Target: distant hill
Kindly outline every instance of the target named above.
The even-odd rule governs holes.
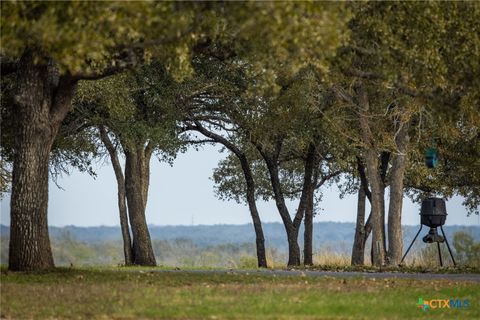
[[[243,225],[208,225],[186,226],[160,226],[150,225],[149,228],[152,240],[189,240],[199,247],[205,247],[223,244],[233,244],[254,243],[255,237],[253,227],[250,223]],[[350,251],[353,242],[355,227],[355,223],[322,222],[314,223],[314,246],[317,250],[326,247],[334,251],[345,253]],[[120,227],[101,226],[93,227],[64,226],[66,227],[50,227],[50,236],[57,239],[67,233],[75,240],[91,244],[99,244],[103,242],[120,241],[121,237]],[[280,250],[287,250],[287,241],[284,228],[281,223],[263,223],[263,227],[267,246],[274,247]],[[447,226],[443,228],[451,241],[453,234],[458,231],[464,231],[472,235],[476,240],[480,240],[480,226]],[[419,226],[403,226],[404,234],[404,241],[410,243],[417,231]],[[9,235],[9,226],[0,225],[0,234],[3,238]],[[303,228],[299,235],[299,244],[303,242]],[[428,228],[424,227],[421,237],[428,232]]]

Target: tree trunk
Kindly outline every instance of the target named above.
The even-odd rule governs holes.
[[[396,139],[398,153],[394,155],[390,179],[390,198],[388,216],[388,263],[391,265],[399,265],[402,256],[403,246],[403,242],[401,221],[403,198],[403,183],[406,166],[406,153],[409,141],[408,128],[408,123],[402,123]]]
[[[311,190],[313,182],[312,180],[315,160],[316,156],[314,144],[309,145],[307,157],[305,163],[304,179],[302,192],[295,216],[293,220],[291,219],[285,200],[281,186],[277,157],[281,148],[281,142],[277,142],[276,151],[275,153],[277,156],[272,156],[265,153],[261,146],[257,144],[257,148],[261,154],[265,161],[268,169],[273,192],[276,205],[283,222],[287,235],[289,251],[288,266],[300,266],[300,251],[298,243],[298,232],[306,210],[309,191]]]
[[[239,157],[242,167],[246,181],[247,189],[247,201],[251,215],[254,227],[256,237],[256,241],[257,261],[259,267],[267,268],[267,264],[265,246],[265,241],[263,231],[259,214],[257,208],[255,198],[255,186],[252,172],[245,156]]]
[[[384,257],[387,257],[387,244],[385,224],[386,207],[385,204],[385,190],[387,186],[387,181],[386,177],[387,177],[388,166],[390,159],[391,152],[383,151],[380,156],[380,169],[381,185],[380,183],[381,191],[380,189],[381,195],[381,204],[382,208],[381,212],[382,230],[383,254]]]
[[[362,188],[364,196],[368,199],[371,205],[372,197],[371,192],[368,186],[368,180],[365,171],[365,167],[360,157],[357,157],[357,169],[359,174],[361,185],[360,183],[360,188]],[[370,234],[372,230],[372,210],[370,213],[365,223],[361,228],[363,229],[363,237],[359,236],[363,242],[357,245],[363,248],[363,252],[362,259],[364,265],[364,254],[366,246],[366,243]],[[370,260],[373,265],[373,245],[370,251]],[[352,248],[352,265],[353,263],[353,251],[356,249]],[[357,257],[361,256],[358,251],[355,255]],[[365,207],[365,203],[360,203],[358,204]],[[357,243],[354,243],[354,247],[358,244]],[[358,229],[356,228],[356,234]],[[354,235],[357,237],[357,234]],[[362,214],[365,215],[365,213]]]
[[[137,265],[151,266],[155,266],[156,262],[146,221],[145,213],[147,201],[149,184],[149,165],[151,153],[145,152],[142,144],[129,148],[124,148],[126,157],[125,168],[125,188],[127,200],[129,216],[132,230],[133,240],[133,263]]]
[[[304,265],[309,266],[313,265],[313,227],[314,205],[314,195],[316,188],[322,186],[324,182],[325,182],[329,179],[324,177],[318,186],[317,186],[319,175],[319,158],[316,153],[316,149],[314,148],[310,151],[313,151],[312,166],[313,174],[310,181],[305,210],[304,231]]]
[[[292,226],[287,232],[287,236],[289,249],[288,254],[289,254],[288,258],[288,262],[287,265],[291,267],[294,266],[299,266],[301,261],[300,250],[298,243],[298,228],[293,228]]]
[[[56,67],[52,61],[45,65],[35,65],[33,52],[26,52],[21,58],[17,72],[14,112],[15,126],[15,150],[12,181],[11,208],[11,220],[9,250],[9,269],[21,271],[48,269],[54,267],[49,237],[47,216],[48,210],[48,190],[49,156],[52,145],[61,124],[71,106],[71,101],[75,88],[75,83],[66,79],[60,79]]]
[[[123,243],[125,265],[133,265],[133,255],[131,238],[129,229],[128,216],[126,202],[125,180],[116,149],[112,143],[104,127],[100,125],[99,129],[100,133],[100,137],[109,154],[116,178],[117,182],[117,190],[119,214]]]
[[[382,152],[379,161],[380,159],[381,164],[380,169],[381,185],[381,198],[382,206],[381,214],[382,218],[380,219],[382,222],[382,238],[384,257],[386,256],[386,249],[385,226],[384,222],[385,220],[385,203],[384,199],[386,184],[386,178],[390,156],[390,152]],[[365,169],[359,157],[357,157],[358,164],[358,168],[361,181],[366,196],[371,204],[372,200],[371,192],[368,187],[368,180],[365,173]],[[367,240],[372,230],[372,210],[365,224],[364,231],[365,232],[363,244],[364,248]],[[373,241],[370,252],[370,260],[373,265]]]
[[[247,187],[247,192],[246,197],[254,228],[256,239],[257,263],[259,267],[267,268],[266,252],[265,247],[265,241],[261,221],[256,204],[255,197],[255,184],[252,172],[247,158],[244,152],[243,152],[235,145],[220,135],[212,132],[203,127],[199,121],[195,121],[195,127],[191,127],[191,129],[195,130],[223,145],[236,155],[240,162],[246,183]]]
[[[367,153],[367,172],[371,185],[372,201],[371,205],[372,211],[372,239],[373,265],[378,266],[383,266],[385,258],[384,253],[385,252],[384,245],[384,235],[383,231],[384,227],[384,221],[382,221],[382,195],[383,195],[380,178],[378,173],[377,158],[375,152],[368,150]]]
[[[314,198],[314,187],[312,184],[312,189],[309,194],[307,205],[305,210],[304,227],[305,227],[304,232],[304,265],[309,266],[313,265],[313,220]]]
[[[294,224],[292,223],[288,209],[286,206],[285,201],[281,187],[280,181],[278,173],[278,166],[273,159],[271,159],[267,154],[262,154],[265,160],[267,167],[269,171],[270,179],[272,187],[274,193],[274,197],[277,209],[281,217],[287,234],[288,248],[288,259],[287,266],[300,266],[300,251],[298,243],[298,229],[294,227]]]
[[[357,214],[356,225],[354,241],[352,252],[351,263],[353,265],[364,265],[365,245],[366,234],[365,231],[365,218],[366,196],[363,184],[358,189]]]
[[[367,175],[371,188],[371,203],[372,211],[371,215],[372,219],[372,239],[373,265],[378,266],[383,266],[385,258],[384,237],[384,221],[382,221],[382,209],[384,201],[382,197],[382,185],[381,176],[379,171],[378,158],[374,142],[373,135],[370,128],[368,115],[369,109],[369,103],[367,93],[361,85],[357,87],[359,106],[359,119],[362,136],[362,138],[366,146],[365,148],[367,171]]]

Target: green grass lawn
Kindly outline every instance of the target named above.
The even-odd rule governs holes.
[[[40,319],[45,318],[66,319],[127,319],[150,318],[181,319],[339,319],[389,319],[412,318],[471,319],[480,319],[480,287],[479,283],[440,280],[432,281],[423,281],[404,279],[379,279],[285,276],[271,276],[251,274],[201,274],[189,272],[151,272],[152,269],[134,268],[111,268],[61,269],[53,272],[39,273],[13,273],[1,270],[1,319]],[[471,306],[466,309],[435,309],[424,312],[415,305],[420,297],[427,299],[469,299]]]

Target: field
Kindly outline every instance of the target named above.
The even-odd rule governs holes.
[[[377,279],[324,277],[259,275],[254,271],[246,273],[197,273],[186,271],[169,272],[161,269],[129,268],[101,268],[65,269],[50,272],[24,274],[1,271],[1,319],[136,319],[140,318],[189,319],[252,319],[256,318],[275,319],[408,319],[416,318],[463,319],[480,319],[480,287],[478,283],[446,280]],[[416,306],[419,298],[428,299],[468,299],[471,303],[469,308],[446,308],[423,311]]]

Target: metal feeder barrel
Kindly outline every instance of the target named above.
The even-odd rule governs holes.
[[[422,201],[420,213],[421,219],[421,224],[427,226],[431,228],[436,228],[445,224],[447,213],[446,209],[445,200],[441,198],[427,198]]]

